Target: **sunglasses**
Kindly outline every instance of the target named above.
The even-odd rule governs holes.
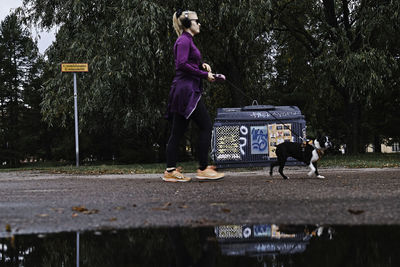
[[[200,20],[198,19],[192,19],[189,21],[194,21],[199,25],[200,24]]]

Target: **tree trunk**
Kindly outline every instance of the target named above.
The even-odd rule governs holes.
[[[348,101],[346,104],[346,115],[348,127],[346,140],[348,151],[351,154],[362,153],[364,152],[361,146],[360,127],[360,104],[357,102]]]
[[[375,135],[374,138],[374,152],[376,153],[380,153],[382,152],[381,147],[381,141],[379,136],[377,135]]]
[[[230,59],[227,70],[228,70],[227,77],[227,78],[232,84],[229,85],[231,93],[231,98],[232,96],[231,102],[234,107],[239,107],[247,105],[250,105],[248,98],[251,96],[247,96],[243,87],[242,78],[242,76],[239,68],[236,61],[233,56]]]

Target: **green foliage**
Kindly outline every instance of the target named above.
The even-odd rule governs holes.
[[[364,151],[364,145],[373,140],[375,136],[389,136],[380,126],[383,117],[372,114],[388,109],[393,110],[393,106],[387,102],[383,103],[378,100],[399,90],[392,86],[398,83],[398,45],[392,37],[393,32],[399,32],[398,19],[399,4],[392,2],[354,1],[341,1],[326,0],[321,2],[309,1],[277,1],[271,10],[274,39],[277,43],[277,65],[278,69],[276,77],[273,81],[272,96],[277,97],[283,95],[283,103],[295,100],[304,112],[309,123],[309,133],[316,135],[324,133],[335,137],[337,142],[347,143],[350,152]],[[398,138],[400,130],[397,126],[390,134]],[[391,124],[396,126],[397,117],[389,116],[395,122]],[[398,97],[391,101],[398,102]],[[375,129],[372,133],[370,129]]]
[[[25,159],[31,157],[43,157],[45,153],[43,143],[43,137],[46,127],[41,121],[40,109],[39,105],[41,101],[39,90],[41,86],[41,74],[43,65],[43,61],[39,55],[36,43],[32,39],[30,33],[22,27],[22,23],[14,13],[5,18],[0,27],[0,123],[0,163],[7,162],[8,164],[17,165],[20,159]]]
[[[328,134],[336,139],[336,143],[346,143],[351,152],[363,151],[365,144],[388,137],[400,138],[399,104],[399,38],[399,4],[395,1],[292,1],[267,1],[263,0],[243,1],[222,0],[212,1],[188,0],[183,8],[197,11],[202,24],[200,35],[195,37],[195,42],[202,52],[205,61],[211,65],[214,72],[225,74],[230,83],[220,84],[204,83],[206,102],[213,117],[217,108],[248,105],[256,98],[260,104],[298,105],[306,116],[309,135]],[[21,18],[30,23],[36,23],[45,28],[58,27],[57,39],[48,51],[43,77],[41,112],[45,121],[56,128],[61,126],[66,128],[65,135],[73,132],[73,108],[72,75],[60,72],[61,62],[89,62],[89,73],[78,74],[78,97],[80,132],[83,158],[92,157],[108,160],[114,157],[128,162],[149,161],[162,161],[168,134],[167,124],[163,119],[168,94],[174,71],[172,48],[176,38],[172,25],[172,15],[181,1],[96,0],[88,2],[76,0],[57,1],[53,0],[24,0]],[[51,150],[64,159],[73,145],[72,138],[60,137],[62,141],[55,144]],[[190,146],[195,147],[196,128],[188,132]]]

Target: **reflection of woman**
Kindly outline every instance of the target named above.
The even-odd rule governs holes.
[[[193,37],[200,32],[200,23],[196,13],[192,11],[179,11],[173,14],[173,25],[178,37],[175,43],[174,48],[175,66],[176,74],[172,84],[169,96],[168,103],[167,117],[172,119],[172,129],[167,148],[167,167],[162,180],[170,182],[186,182],[192,180],[188,177],[185,177],[176,167],[179,141],[181,140],[189,124],[189,120],[193,120],[199,128],[198,156],[199,166],[196,177],[200,179],[215,180],[220,179],[225,175],[216,171],[214,167],[208,165],[208,153],[211,137],[212,126],[210,118],[204,103],[201,99],[202,90],[202,79],[206,79],[211,82],[216,81],[211,72],[211,68],[207,63],[202,63],[201,54],[193,42]]]

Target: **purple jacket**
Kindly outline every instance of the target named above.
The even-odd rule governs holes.
[[[207,79],[209,73],[200,69],[202,62],[201,54],[197,47],[194,44],[192,35],[184,31],[183,33],[176,41],[174,47],[175,68],[176,72],[170,91],[169,95],[167,111],[167,118],[171,117],[172,113],[178,113],[188,119],[196,107],[200,99],[203,90],[202,85],[202,79]]]

